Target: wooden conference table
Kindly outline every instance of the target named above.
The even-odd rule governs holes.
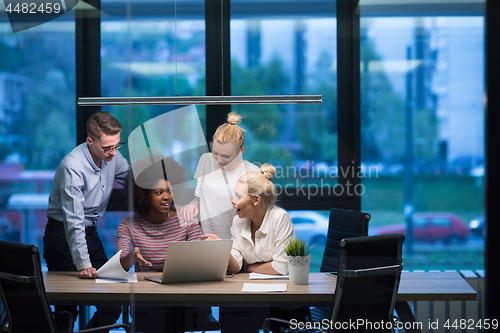
[[[138,283],[97,283],[93,280],[78,279],[78,272],[45,272],[44,279],[47,295],[51,304],[110,305],[129,305],[132,300],[139,305],[186,306],[198,306],[202,305],[235,307],[240,306],[248,307],[253,306],[328,306],[332,304],[336,283],[336,278],[325,273],[310,273],[309,285],[291,285],[288,280],[249,280],[249,275],[245,273],[237,274],[231,278],[226,278],[222,281],[172,284],[160,284],[144,280],[144,275],[153,275],[149,273],[137,273]],[[398,292],[396,310],[403,321],[415,320],[409,308],[408,301],[464,301],[477,299],[477,294],[471,286],[456,272],[403,272]],[[244,283],[261,283],[266,284],[287,283],[287,292],[241,292]]]

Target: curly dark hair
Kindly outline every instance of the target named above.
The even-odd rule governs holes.
[[[133,196],[134,210],[136,213],[141,214],[148,212],[150,205],[150,194],[155,188],[159,180],[169,180],[170,185],[174,187],[175,194],[175,198],[183,202],[182,198],[186,195],[186,170],[177,162],[172,157],[167,157],[151,165],[142,171],[138,176],[134,178]],[[171,207],[175,209],[174,202]]]

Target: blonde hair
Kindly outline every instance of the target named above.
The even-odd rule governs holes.
[[[261,168],[260,172],[251,172],[241,176],[238,181],[239,182],[245,184],[246,181],[248,190],[248,194],[252,196],[260,196],[266,207],[272,204],[276,201],[277,194],[276,193],[276,188],[272,181],[273,177],[276,172],[276,168],[270,164],[263,164]]]
[[[240,126],[236,125],[241,122],[242,117],[234,112],[229,112],[227,119],[227,123],[224,124],[218,127],[214,135],[213,140],[221,143],[225,143],[230,142],[238,145],[240,149],[244,147],[244,135],[243,130]]]

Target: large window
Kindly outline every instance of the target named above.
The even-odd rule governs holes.
[[[46,221],[46,211],[54,173],[61,160],[75,145],[75,29],[74,20],[65,20],[60,19],[21,32],[13,33],[6,17],[1,16],[0,21],[0,217],[0,239],[36,244],[43,250],[42,236]]]
[[[148,96],[197,96],[205,94],[205,27],[203,2],[190,2],[186,5],[175,7],[171,1],[158,1],[153,4],[145,4],[139,1],[125,2],[101,1],[102,11],[106,13],[101,20],[101,93],[103,97]],[[103,107],[102,109],[113,113],[124,126],[123,138],[127,139],[130,132],[148,120],[179,107],[180,106],[134,106],[132,107]],[[198,111],[203,124],[205,119],[204,108],[199,106]],[[123,153],[128,156],[126,148]]]
[[[268,18],[267,6],[249,13],[242,12],[236,1],[231,13],[231,94],[236,95],[318,94],[323,96],[323,104],[259,105],[233,105],[232,110],[244,116],[242,125],[248,129],[246,136],[245,159],[258,164],[271,163],[279,169],[275,179],[281,192],[286,196],[285,191],[292,187],[296,193],[298,188],[305,189],[307,199],[317,196],[318,192],[333,192],[338,177],[337,130],[336,34],[335,2],[325,5],[325,12],[319,17],[311,12],[299,12],[301,7],[307,1],[294,1],[289,3],[269,4],[270,8],[278,12],[286,7],[296,15],[287,16],[273,15]]]
[[[286,208],[294,206],[286,203],[288,196],[300,196],[306,204],[320,197],[342,195],[340,188],[336,187],[339,175],[338,168],[337,134],[336,27],[335,2],[323,4],[325,11],[319,16],[316,12],[299,10],[308,1],[293,1],[278,3],[262,2],[262,8],[244,11],[240,2],[236,0],[232,5],[230,28],[231,78],[231,95],[274,95],[317,94],[323,97],[323,104],[257,105],[234,105],[230,108],[244,117],[241,124],[246,130],[244,159],[259,165],[270,163],[278,169],[273,179],[279,194],[278,205],[285,203]],[[294,211],[290,213],[297,236],[309,241],[309,245],[316,244],[312,252],[311,270],[318,271],[321,263],[328,225],[328,211]],[[278,13],[286,7],[293,15],[270,15],[269,11]]]
[[[158,1],[153,4],[145,4],[140,1],[125,2],[107,1],[101,1],[102,11],[106,13],[101,19],[101,93],[102,97],[149,96],[197,96],[205,94],[205,27],[203,2],[180,3],[177,9],[172,1]],[[122,138],[127,144],[119,151],[130,161],[129,149],[131,149],[128,139],[131,132],[147,122],[181,106],[115,106],[101,108],[110,112],[123,124]],[[127,209],[128,205],[126,198],[121,197],[121,211],[107,212],[105,220],[106,250],[109,257],[116,252],[116,228],[121,219],[131,214]],[[179,124],[164,122],[163,132],[175,131]],[[205,126],[205,107],[197,107],[198,115],[202,125]],[[188,176],[193,177],[195,167],[190,167]],[[168,147],[181,143],[169,142]],[[159,150],[154,153],[164,153]]]
[[[469,233],[469,221],[480,221],[483,215],[484,133],[484,37],[482,16],[418,16],[376,17],[366,14],[361,10],[361,118],[362,166],[375,170],[371,177],[362,179],[367,191],[362,197],[362,208],[372,214],[371,232],[408,231],[408,223],[413,222],[413,243],[407,234],[405,269],[483,269],[483,232]]]

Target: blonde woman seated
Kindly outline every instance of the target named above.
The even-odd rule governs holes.
[[[231,230],[233,242],[231,254],[228,266],[228,272],[238,273],[245,263],[244,271],[280,275],[288,275],[287,259],[284,246],[287,240],[295,238],[295,234],[290,216],[285,210],[274,205],[276,198],[276,187],[271,181],[276,170],[272,165],[266,164],[261,167],[261,172],[250,172],[240,177],[235,187],[235,195],[232,202],[237,211],[237,216],[234,217]],[[204,239],[220,239],[214,233],[200,236]]]

